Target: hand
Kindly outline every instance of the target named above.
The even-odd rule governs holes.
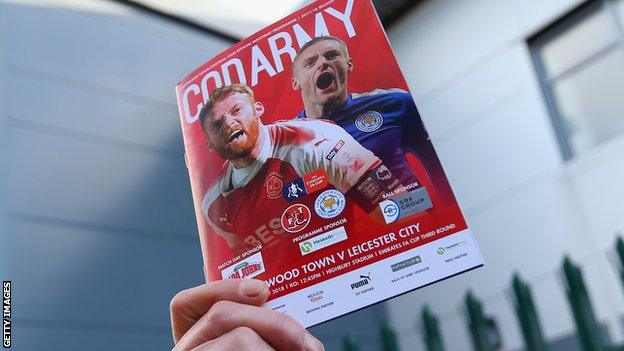
[[[173,336],[175,344],[173,351],[192,350],[279,350],[320,351],[324,350],[323,345],[295,320],[285,314],[259,307],[266,302],[269,294],[268,286],[263,281],[251,280],[228,279],[209,283],[180,292],[171,301],[171,316]]]

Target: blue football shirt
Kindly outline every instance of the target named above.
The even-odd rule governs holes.
[[[346,102],[339,108],[323,118],[328,118],[343,128],[361,144],[378,156],[404,186],[419,181],[410,168],[405,157],[405,152],[413,152],[417,155],[418,143],[428,139],[427,135],[410,94],[402,90],[395,89],[393,90],[376,90],[372,92],[361,94],[349,94]],[[298,114],[298,118],[307,118],[304,110]]]

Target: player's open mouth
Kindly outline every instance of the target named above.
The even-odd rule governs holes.
[[[316,87],[321,90],[325,90],[331,87],[333,83],[335,80],[333,74],[326,72],[327,73],[322,73],[317,79],[316,83]]]
[[[244,132],[240,130],[235,130],[237,131],[232,132],[229,137],[228,139],[228,143],[235,141],[235,140],[244,135]]]

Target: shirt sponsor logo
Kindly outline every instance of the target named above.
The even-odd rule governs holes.
[[[281,176],[277,173],[271,173],[267,179],[265,185],[267,196],[272,199],[280,198],[279,197],[282,191],[283,186],[283,182]]]
[[[336,217],[341,214],[345,207],[346,203],[346,199],[343,193],[339,191],[334,189],[330,189],[323,192],[318,196],[315,202],[315,212],[321,217],[327,219]]]
[[[368,133],[376,131],[383,125],[384,120],[382,116],[379,112],[371,110],[363,113],[356,118],[355,123],[356,128],[361,131]]]
[[[332,230],[319,235],[304,241],[299,244],[300,251],[302,255],[306,255],[324,248],[345,240],[348,238],[346,230],[344,226],[342,226]]]
[[[224,279],[229,279],[233,278],[238,279],[252,278],[264,272],[265,268],[262,257],[261,252],[259,252],[242,261],[234,264],[228,267],[221,271],[222,277]]]
[[[392,223],[398,219],[400,214],[400,209],[398,204],[392,199],[388,199],[383,201],[379,204],[386,224]]]
[[[301,231],[306,228],[309,223],[311,219],[311,213],[310,209],[306,206],[302,204],[295,204],[288,207],[283,213],[281,217],[281,224],[284,230],[290,233],[296,233]]]
[[[333,159],[343,147],[345,145],[345,141],[343,140],[339,140],[329,153],[327,154],[326,159],[330,161],[333,160]]]

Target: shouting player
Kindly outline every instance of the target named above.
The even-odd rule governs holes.
[[[341,211],[347,200],[352,200],[378,220],[382,216],[377,205],[383,194],[397,189],[401,184],[372,152],[363,147],[341,128],[330,122],[321,120],[293,120],[264,125],[260,119],[265,110],[262,104],[255,100],[252,90],[243,84],[235,84],[214,90],[200,113],[200,120],[210,147],[226,160],[221,177],[205,194],[202,205],[202,211],[210,226],[225,239],[229,247],[238,253],[259,246],[266,247],[286,232],[294,233],[308,226],[323,225],[323,218],[335,218]],[[313,187],[324,183],[338,191],[330,192],[317,207],[329,211],[312,217],[309,208],[314,208],[316,196],[302,194],[302,185],[291,185],[307,175],[313,175],[318,178]]]
[[[406,161],[406,152],[414,154],[424,166],[431,180],[445,203],[454,202],[454,197],[442,170],[441,166],[418,114],[416,107],[409,93],[401,89],[377,90],[363,94],[347,93],[347,78],[355,68],[345,43],[340,39],[330,36],[321,36],[311,40],[301,48],[293,63],[293,74],[292,81],[293,89],[301,91],[304,107],[298,117],[311,119],[322,118],[330,119],[346,130],[355,139],[381,159],[384,163],[403,184],[413,184],[419,182]]]

